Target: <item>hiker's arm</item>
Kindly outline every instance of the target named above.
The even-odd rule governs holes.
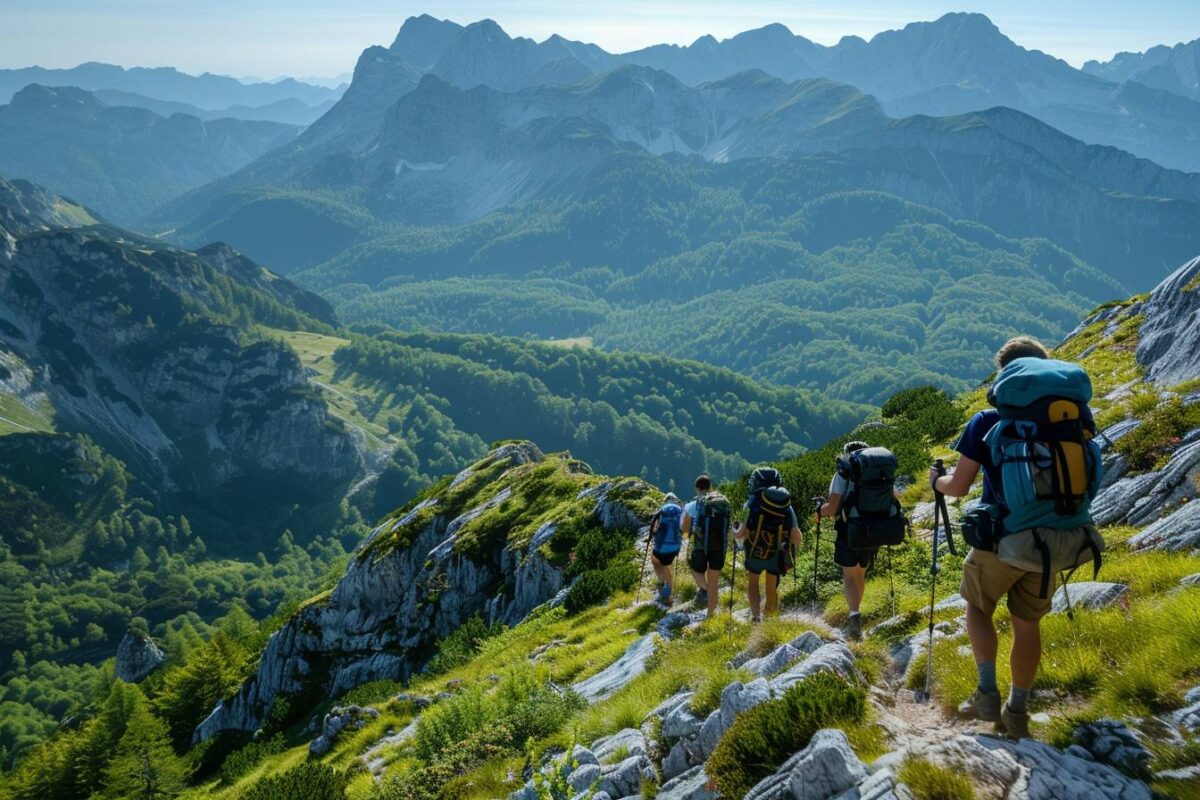
[[[930,469],[930,482],[934,490],[950,497],[962,497],[968,494],[978,475],[981,468],[980,463],[961,455],[955,467],[949,474],[939,476],[935,468]]]
[[[790,532],[790,541],[792,546],[798,548],[802,542],[802,533],[799,527],[793,527]]]
[[[681,531],[683,535],[689,535],[691,530],[692,518],[690,514],[684,513],[681,525]]]
[[[839,493],[831,493],[824,504],[820,509],[818,514],[822,517],[830,517],[835,516],[840,507],[842,495]]]
[[[738,520],[733,523],[732,531],[735,540],[741,540],[745,539],[748,531],[748,529],[742,521]]]

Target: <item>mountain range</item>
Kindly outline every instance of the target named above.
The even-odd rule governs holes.
[[[117,65],[89,62],[67,69],[52,69],[35,66],[15,69],[0,69],[0,103],[5,103],[21,89],[32,83],[54,86],[72,86],[89,90],[115,90],[139,95],[156,100],[184,103],[208,110],[218,110],[236,106],[259,107],[285,100],[297,100],[307,106],[314,107],[339,97],[343,87],[319,86],[285,77],[276,81],[245,83],[232,77],[211,74],[191,75],[169,67],[135,67],[127,69]]]
[[[113,221],[128,224],[185,191],[226,175],[294,138],[301,129],[295,125],[225,118],[206,120],[180,112],[164,116],[142,108],[108,104],[85,90],[68,87],[49,87],[33,84],[19,90],[8,105],[0,106],[0,174],[18,176],[49,185]]]
[[[1121,52],[1108,62],[1088,61],[1082,67],[1082,71],[1114,81],[1133,81],[1189,98],[1200,102],[1200,38],[1187,43],[1180,43],[1171,47],[1160,45],[1139,53]]]
[[[464,89],[483,84],[508,91],[536,85],[572,83],[628,63],[666,71],[689,86],[717,81],[746,70],[760,70],[783,79],[823,78],[847,83],[877,98],[888,114],[945,116],[1003,106],[1026,112],[1087,143],[1113,145],[1173,168],[1200,171],[1196,125],[1199,118],[1195,45],[1179,47],[1159,65],[1157,78],[1139,70],[1093,68],[1081,71],[1054,57],[1018,46],[981,14],[952,13],[932,22],[919,22],[878,34],[869,41],[851,35],[832,46],[819,45],[777,23],[720,41],[708,35],[687,46],[661,45],[614,55],[596,46],[553,36],[542,42],[510,37],[491,19],[464,26],[426,16],[408,20],[389,49],[421,72],[430,72]],[[1153,61],[1161,55],[1154,49],[1143,58]]]

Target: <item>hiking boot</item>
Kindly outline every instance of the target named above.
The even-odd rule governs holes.
[[[672,597],[670,587],[664,584],[658,592],[659,602],[663,605],[669,607],[672,601]]]
[[[984,692],[978,689],[965,701],[959,707],[960,714],[989,722],[1002,722],[1002,699],[999,692]]]
[[[1001,710],[1001,720],[1009,737],[1015,740],[1018,740],[1029,737],[1029,714],[1013,711],[1006,703]]]
[[[847,638],[857,641],[862,639],[862,635],[861,614],[850,614],[846,628],[846,634]]]
[[[699,589],[695,597],[695,604],[701,608],[707,608],[708,602],[708,593],[706,589]]]

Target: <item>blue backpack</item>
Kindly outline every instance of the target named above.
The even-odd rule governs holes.
[[[676,503],[667,503],[661,507],[655,518],[654,531],[654,551],[666,555],[680,552],[682,539],[681,523],[682,519],[682,508]]]
[[[1093,393],[1088,374],[1077,365],[1057,360],[1029,357],[1016,359],[1001,370],[987,397],[1002,419],[984,436],[993,462],[1001,468],[1001,507],[998,514],[1004,531],[996,542],[996,552],[1002,560],[1029,571],[1043,573],[1042,597],[1046,596],[1051,575],[1073,569],[1091,558],[1098,573],[1104,542],[1092,524],[1089,505],[1098,492],[1103,470],[1095,423],[1088,405]]]

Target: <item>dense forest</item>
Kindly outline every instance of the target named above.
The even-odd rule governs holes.
[[[588,337],[605,349],[662,353],[726,366],[760,380],[819,390],[843,399],[877,404],[899,389],[928,382],[958,392],[977,382],[997,344],[1017,331],[1056,341],[1070,331],[1086,308],[1126,293],[1118,282],[1045,239],[1011,239],[980,225],[877,192],[833,192],[810,200],[782,195],[773,180],[751,187],[712,186],[713,176],[693,164],[612,168],[602,195],[563,206],[499,213],[458,229],[411,228],[354,249],[297,277],[327,294],[345,322],[381,322],[403,329],[556,338]]]

